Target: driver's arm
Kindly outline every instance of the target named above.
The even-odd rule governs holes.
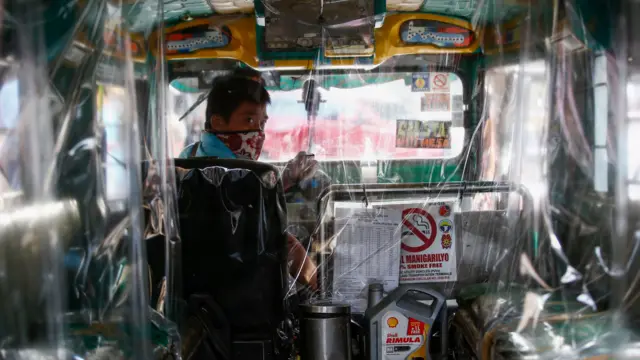
[[[289,271],[291,276],[304,285],[308,285],[311,289],[316,290],[317,288],[317,268],[315,262],[307,256],[307,252],[303,245],[291,234],[287,234],[288,246],[289,251],[288,255],[288,259],[291,264]]]
[[[301,181],[309,178],[319,170],[319,163],[314,159],[314,155],[303,152],[299,152],[296,157],[287,163],[281,174],[284,190],[286,192]]]
[[[315,290],[317,289],[317,267],[314,261],[308,257],[306,248],[291,234],[287,234],[289,254],[288,259],[291,264],[290,273],[297,281]],[[288,162],[281,174],[285,192],[286,192],[303,180],[311,178],[319,169],[319,164],[315,160],[313,155],[305,152],[299,152],[294,159]]]

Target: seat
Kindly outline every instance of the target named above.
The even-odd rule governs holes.
[[[289,356],[291,339],[290,312],[285,298],[287,289],[287,270],[286,207],[281,184],[277,180],[277,168],[267,164],[244,160],[205,158],[175,159],[182,258],[182,300],[189,305],[189,315],[200,319],[204,316],[209,318],[198,323],[207,332],[217,332],[221,329],[228,329],[229,345],[224,335],[216,340],[223,348],[228,345],[230,349],[228,359],[285,359]],[[149,262],[154,274],[154,285],[160,280],[158,274],[164,274],[164,241],[153,240],[148,247]],[[191,358],[212,358],[205,350],[204,356]],[[219,355],[213,359],[227,359],[227,355]]]

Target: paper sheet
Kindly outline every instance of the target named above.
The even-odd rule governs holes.
[[[386,293],[398,287],[400,263],[400,235],[401,211],[392,209],[364,207],[364,204],[354,208],[353,203],[335,203],[335,223],[338,234],[336,242],[333,282],[334,297],[352,305],[352,312],[362,312],[366,309],[368,284],[374,282],[383,282]]]

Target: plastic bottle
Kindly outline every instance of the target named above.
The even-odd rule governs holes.
[[[373,360],[403,360],[407,359],[420,360],[438,360],[447,358],[448,346],[447,338],[448,322],[446,297],[425,285],[413,284],[415,285],[402,285],[365,312],[365,322],[367,329],[366,359]],[[440,346],[431,346],[433,335],[439,329],[440,336]],[[433,348],[440,348],[434,353],[429,350]]]

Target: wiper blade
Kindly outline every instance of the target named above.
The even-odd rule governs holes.
[[[207,99],[209,95],[211,90],[210,90],[205,93],[202,93],[198,98],[194,104],[180,117],[178,121],[181,121],[189,115],[196,108],[203,102]]]

